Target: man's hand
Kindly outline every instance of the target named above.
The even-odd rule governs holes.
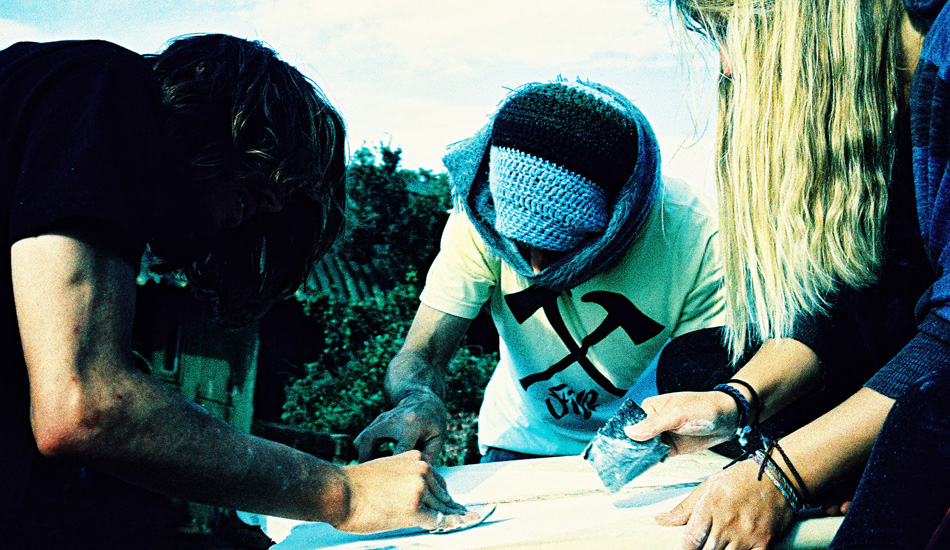
[[[624,432],[630,438],[636,441],[646,441],[662,434],[663,441],[671,447],[671,455],[691,453],[709,448],[732,438],[736,432],[738,417],[735,401],[726,394],[716,391],[708,392],[682,392],[659,395],[644,399],[641,406],[647,414],[647,418],[636,424],[625,428]]]
[[[447,414],[442,400],[433,392],[427,389],[419,389],[407,395],[392,409],[381,414],[353,441],[359,452],[360,463],[376,458],[379,445],[388,442],[395,442],[394,455],[415,449],[421,451],[423,460],[431,464],[439,457],[446,438],[447,424]]]
[[[135,293],[134,268],[106,248],[97,246],[96,235],[52,234],[24,239],[11,246],[13,288],[31,393],[31,421],[39,451],[47,455],[79,460],[139,486],[181,498],[227,508],[303,520],[341,524],[353,530],[367,531],[410,526],[434,527],[441,512],[446,528],[464,520],[464,515],[446,493],[444,486],[418,453],[348,471],[291,448],[241,432],[132,365],[131,340]]]
[[[388,365],[384,387],[389,403],[395,403],[394,408],[382,414],[353,441],[358,448],[360,463],[376,458],[379,445],[389,442],[395,443],[395,454],[414,449],[421,451],[424,460],[432,464],[440,455],[447,431],[447,413],[442,400],[446,366],[455,352],[471,321],[442,312],[421,304],[414,319],[402,348]]]
[[[468,511],[452,499],[447,490],[444,481],[422,457],[419,451],[410,451],[405,453],[343,468],[349,480],[350,494],[349,513],[344,521],[335,527],[339,530],[358,533],[368,533],[410,527],[433,529],[439,527],[450,528],[475,522],[480,519],[477,513]]]

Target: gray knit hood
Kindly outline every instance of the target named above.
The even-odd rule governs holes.
[[[455,207],[465,212],[484,241],[508,264],[531,283],[556,291],[561,291],[573,288],[613,265],[635,240],[652,209],[661,185],[659,147],[651,126],[639,109],[618,93],[607,87],[593,83],[580,83],[614,98],[637,129],[638,144],[637,161],[633,172],[618,194],[610,207],[610,218],[606,229],[601,233],[590,235],[574,248],[536,275],[513,241],[499,234],[495,229],[495,210],[488,183],[488,155],[492,125],[491,121],[471,137],[451,146],[442,161],[448,170]],[[514,97],[523,87],[511,93]]]

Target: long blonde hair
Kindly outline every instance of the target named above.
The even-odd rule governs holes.
[[[799,315],[824,311],[834,293],[843,286],[859,287],[872,282],[882,261],[884,220],[888,185],[895,153],[894,131],[899,107],[900,22],[904,12],[901,0],[674,0],[684,27],[704,33],[719,47],[729,73],[719,80],[718,168],[717,173],[722,228],[724,269],[729,308],[727,338],[735,356],[750,341],[789,336]]]

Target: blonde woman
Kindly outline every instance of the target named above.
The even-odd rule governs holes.
[[[662,523],[687,526],[679,549],[767,548],[785,532],[798,508],[817,501],[845,477],[863,473],[853,504],[828,511],[848,512],[833,547],[920,547],[950,543],[938,530],[950,504],[948,476],[950,368],[950,212],[944,187],[950,154],[950,89],[944,80],[950,61],[950,11],[941,0],[783,0],[673,0],[685,27],[710,39],[721,51],[718,172],[728,310],[727,344],[734,351],[765,341],[760,351],[717,391],[660,395],[643,403],[650,417],[627,432],[635,440],[662,434],[680,454],[728,440],[732,432],[777,413],[815,386],[843,374],[822,366],[827,355],[864,357],[875,372],[861,389],[828,413],[770,445],[705,482],[673,510],[657,518]],[[886,325],[897,321],[917,300],[917,329],[904,336]]]

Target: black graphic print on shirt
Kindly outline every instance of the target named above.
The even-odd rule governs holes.
[[[575,364],[580,365],[592,380],[605,390],[617,396],[623,396],[625,391],[613,385],[595,366],[587,357],[587,352],[595,345],[618,329],[623,330],[636,346],[660,334],[664,327],[644,314],[623,295],[607,291],[591,291],[582,296],[581,301],[600,305],[608,313],[600,325],[578,343],[568,330],[557,304],[558,292],[536,286],[532,286],[524,290],[505,296],[505,301],[517,322],[522,324],[540,309],[569,352],[566,356],[540,372],[529,375],[519,380],[526,391],[533,384],[549,380],[558,373]],[[597,406],[598,390],[592,389],[578,391],[561,384],[549,388],[546,403],[550,414],[557,420],[572,412],[588,419]]]

